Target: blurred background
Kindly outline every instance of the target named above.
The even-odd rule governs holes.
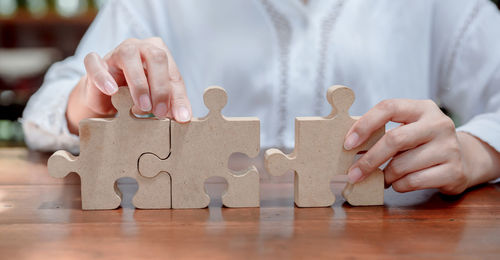
[[[51,64],[73,54],[80,40],[105,0],[0,0],[0,146],[20,146],[24,144],[21,126],[18,121],[29,98],[42,84],[44,74]]]
[[[39,88],[43,80],[43,76],[50,65],[55,62],[73,54],[81,38],[99,10],[106,0],[0,0],[0,146],[24,146],[21,126],[18,120],[21,116],[26,103],[31,95]],[[499,6],[500,0],[492,0]]]

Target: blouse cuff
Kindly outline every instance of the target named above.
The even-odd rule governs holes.
[[[489,114],[483,114],[475,117],[464,125],[457,128],[457,132],[458,131],[466,132],[480,139],[488,144],[492,147],[497,151],[500,152],[500,113],[491,113]],[[500,178],[497,179],[490,182],[491,183],[496,183],[500,182]]]
[[[466,132],[480,139],[491,146],[497,151],[500,152],[500,113],[490,113],[486,114],[478,115],[465,124],[457,128],[457,132],[458,131]]]
[[[79,153],[79,137],[69,132],[65,114],[69,95],[73,88],[57,88],[57,92],[52,89],[46,89],[36,97],[33,97],[35,103],[42,102],[47,102],[48,104],[42,105],[38,104],[30,106],[24,111],[23,118],[19,120],[22,124],[25,135],[25,142],[30,149],[42,151],[53,151],[59,149],[67,150],[74,154]],[[64,86],[64,84],[58,84],[58,86]],[[71,84],[68,81],[63,83]],[[51,94],[50,98],[46,97]]]

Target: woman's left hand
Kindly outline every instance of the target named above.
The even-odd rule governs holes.
[[[449,117],[445,115],[433,101],[425,100],[392,99],[383,101],[370,110],[355,123],[346,136],[344,147],[349,150],[357,147],[368,139],[372,133],[390,121],[401,123],[399,127],[386,132],[384,136],[359,159],[353,164],[348,173],[349,183],[355,183],[360,181],[390,159],[392,159],[384,170],[386,187],[392,185],[393,189],[399,192],[407,192],[421,189],[436,188],[447,194],[459,194],[472,185],[477,184],[479,179],[485,179],[485,175],[472,179],[469,161],[480,155],[464,154],[464,145],[471,149],[480,149],[485,144],[468,134],[456,132],[454,123]],[[493,151],[498,157],[498,152]]]

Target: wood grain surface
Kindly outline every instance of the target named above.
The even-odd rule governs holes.
[[[434,190],[429,190],[400,194],[390,189],[385,191],[385,206],[363,207],[350,207],[339,195],[343,188],[341,183],[332,183],[332,189],[338,196],[334,206],[323,208],[297,208],[293,206],[293,184],[286,179],[264,179],[261,186],[261,208],[230,209],[222,207],[220,198],[226,187],[223,182],[211,182],[205,185],[212,199],[209,207],[205,209],[183,210],[135,210],[130,201],[138,186],[126,180],[120,187],[125,196],[120,209],[100,211],[81,211],[79,178],[74,173],[62,180],[52,178],[48,175],[46,165],[48,154],[30,152],[23,148],[1,148],[0,153],[0,259],[126,259],[130,258],[151,259],[250,259],[261,258],[284,259],[351,258],[446,258],[498,259],[500,255],[500,184],[485,185],[473,189],[460,196],[445,196]]]

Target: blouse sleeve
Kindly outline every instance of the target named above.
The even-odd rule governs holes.
[[[441,102],[456,118],[462,124],[457,129],[471,134],[487,143],[500,152],[500,14],[497,8],[490,1],[483,0],[467,1],[471,8],[464,12],[460,23],[454,22],[456,28],[450,36],[451,40],[446,48],[446,54],[443,62],[437,96]]]
[[[134,1],[111,0],[103,7],[86,33],[73,56],[52,65],[46,75],[42,86],[30,99],[23,113],[22,121],[26,144],[30,149],[48,151],[63,149],[78,153],[78,137],[70,133],[68,129],[65,114],[68,98],[71,91],[85,73],[83,61],[85,56],[91,52],[95,52],[103,56],[124,40],[131,37],[142,38],[151,37],[152,34],[144,23],[144,19],[139,19],[137,13],[132,12],[133,8],[128,7]]]

